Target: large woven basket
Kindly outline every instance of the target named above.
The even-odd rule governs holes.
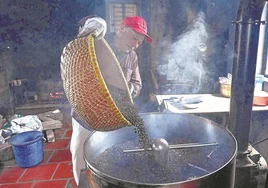
[[[138,113],[134,105],[125,79],[119,63],[110,47],[104,39],[96,40],[90,35],[89,36],[73,40],[63,50],[61,58],[61,75],[65,92],[69,102],[74,110],[89,128],[100,131],[108,131],[117,129],[129,125],[138,117]]]

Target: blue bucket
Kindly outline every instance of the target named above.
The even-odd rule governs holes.
[[[31,167],[36,165],[40,163],[43,159],[44,154],[43,147],[43,133],[39,131],[30,131],[26,132],[20,133],[12,137],[10,142],[12,146],[16,162],[19,167]]]

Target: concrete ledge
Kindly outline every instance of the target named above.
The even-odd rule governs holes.
[[[70,104],[68,103],[28,103],[30,104],[26,104],[19,106],[15,107],[15,112],[16,114],[27,115],[39,114],[58,109],[67,109],[71,108]]]

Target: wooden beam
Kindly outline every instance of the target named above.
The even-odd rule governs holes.
[[[57,129],[61,128],[63,124],[62,123],[61,121],[57,120],[48,120],[50,121],[46,121],[42,122],[43,130],[48,130]]]

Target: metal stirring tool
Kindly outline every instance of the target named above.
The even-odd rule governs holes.
[[[167,141],[164,139],[162,138],[158,138],[154,140],[151,146],[151,148],[146,149],[140,148],[128,150],[123,150],[124,153],[136,152],[149,151],[153,151],[153,154],[156,161],[161,164],[167,164],[169,159],[168,157],[168,153],[169,149],[178,149],[191,148],[202,147],[213,146],[217,146],[218,144],[217,142],[203,143],[191,143],[183,144],[169,145]]]
[[[218,144],[217,142],[203,143],[190,143],[182,144],[168,145],[168,143],[165,139],[161,138],[158,138],[153,141],[152,147],[147,149],[139,148],[127,150],[123,150],[124,153],[134,152],[151,151],[151,150],[155,151],[162,150],[166,150],[166,148],[171,149],[178,149],[191,148],[200,147],[213,146],[217,146]]]

